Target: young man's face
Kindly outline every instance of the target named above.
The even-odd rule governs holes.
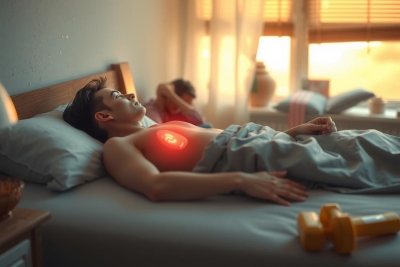
[[[99,96],[103,98],[103,103],[108,106],[112,110],[105,110],[104,113],[112,117],[115,122],[127,123],[131,123],[135,124],[141,121],[145,114],[146,110],[137,100],[134,94],[122,94],[118,91],[114,89],[109,88],[105,88],[95,93],[95,97],[99,97]]]

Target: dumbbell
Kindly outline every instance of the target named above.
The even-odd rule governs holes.
[[[299,213],[297,220],[298,231],[301,243],[304,249],[308,251],[320,251],[323,247],[326,239],[330,240],[333,244],[335,251],[340,254],[349,254],[354,250],[356,238],[358,237],[373,236],[391,234],[396,234],[400,229],[400,218],[398,214],[391,212],[380,214],[351,218],[348,213],[343,213],[339,205],[334,203],[324,205],[321,209],[319,218],[315,212],[309,211]]]

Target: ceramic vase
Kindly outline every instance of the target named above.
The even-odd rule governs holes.
[[[263,107],[267,106],[274,94],[276,89],[276,84],[275,80],[271,77],[266,69],[264,62],[256,62],[256,68],[255,75],[253,83],[251,90],[250,99],[250,105],[254,107]]]

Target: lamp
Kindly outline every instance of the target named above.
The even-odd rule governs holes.
[[[18,121],[18,118],[16,110],[14,105],[11,99],[3,85],[0,82],[0,128],[2,128],[15,123]]]
[[[11,218],[12,214],[12,210],[18,203],[21,198],[22,193],[24,186],[24,181],[11,177],[6,176],[0,171],[0,222],[6,219]],[[18,120],[17,113],[14,105],[4,86],[0,82],[0,129],[8,126],[17,122]]]

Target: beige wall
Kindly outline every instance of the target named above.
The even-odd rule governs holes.
[[[181,74],[181,4],[183,0],[70,0],[39,0],[33,1],[22,0],[18,1],[0,1],[0,80],[5,86],[11,95],[35,89],[106,70],[111,63],[123,61],[129,62],[141,100],[143,101],[153,96],[156,86],[159,82],[171,80]]]

